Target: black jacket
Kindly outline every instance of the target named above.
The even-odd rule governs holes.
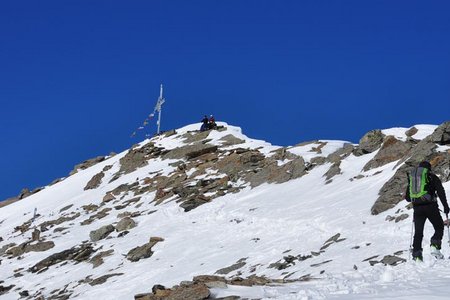
[[[429,176],[428,179],[429,181],[427,185],[427,190],[430,195],[435,198],[437,193],[438,196],[444,208],[448,208],[448,205],[444,188],[441,181],[435,174],[430,171],[428,172]],[[409,179],[405,195],[405,199],[409,202],[411,202],[411,199],[409,193],[410,184],[409,186]]]

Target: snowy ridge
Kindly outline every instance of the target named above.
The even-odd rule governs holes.
[[[282,183],[264,183],[253,188],[241,178],[233,182],[229,178],[229,187],[238,189],[219,196],[214,191],[214,199],[187,212],[182,209],[176,195],[169,194],[158,203],[154,200],[169,189],[149,190],[138,195],[133,189],[118,193],[113,201],[104,201],[104,197],[122,186],[134,183],[139,187],[146,187],[146,182],[180,172],[180,162],[188,165],[193,160],[164,158],[164,154],[148,159],[148,164],[128,173],[121,173],[121,161],[130,151],[125,151],[74,175],[23,200],[2,208],[0,220],[1,278],[0,286],[13,286],[8,292],[0,293],[0,299],[19,299],[19,292],[27,291],[29,300],[40,296],[50,299],[60,292],[74,299],[133,299],[135,294],[150,292],[153,285],[160,284],[169,287],[203,274],[246,278],[253,275],[279,280],[285,283],[249,287],[229,285],[225,288],[211,288],[214,297],[237,295],[244,298],[263,299],[374,299],[397,297],[415,299],[432,296],[436,299],[447,299],[449,294],[450,260],[434,262],[430,257],[427,243],[432,234],[430,223],[426,225],[424,244],[425,263],[421,266],[409,260],[409,251],[412,212],[404,201],[389,210],[374,216],[370,210],[382,187],[394,174],[400,166],[394,161],[363,172],[365,165],[377,155],[378,151],[359,156],[350,151],[339,160],[339,172],[327,180],[326,175],[335,162],[324,159],[352,144],[344,141],[320,140],[285,149],[295,157],[288,156],[277,164],[281,167],[299,155],[310,166],[305,175]],[[95,267],[87,260],[78,263],[70,260],[52,265],[37,274],[28,270],[52,254],[69,249],[90,240],[90,232],[111,224],[115,227],[123,217],[126,211],[138,225],[124,235],[114,230],[106,237],[92,243],[95,254],[113,249],[113,254],[105,256],[103,264]],[[283,148],[265,142],[251,139],[242,134],[242,129],[219,122],[225,129],[206,133],[202,143],[217,146],[224,158],[237,149],[252,149],[270,158]],[[76,217],[41,231],[41,240],[54,241],[54,248],[40,252],[28,252],[15,257],[6,253],[13,243],[17,246],[29,240],[33,227],[62,217]],[[156,137],[139,144],[134,150],[144,149],[150,142],[163,151],[170,151],[190,144],[187,140],[201,125],[194,124],[176,130],[176,134]],[[195,174],[201,166],[183,171],[190,185],[196,186],[204,179],[224,179],[226,175],[212,165],[203,173]],[[153,246],[151,257],[132,262],[124,258],[131,249],[148,243],[150,237],[160,237],[164,239]],[[438,126],[419,124],[413,138],[420,141],[433,133]],[[382,133],[406,142],[408,128],[383,129]],[[98,173],[105,174],[96,188],[85,190],[86,184]],[[31,220],[35,206],[39,215],[23,234],[16,228]],[[91,285],[92,279],[114,273],[103,284]],[[388,256],[398,257],[398,263],[391,265],[379,262]],[[445,234],[442,251],[447,258],[450,254]],[[240,142],[226,144],[224,138],[231,135]],[[448,146],[438,146],[438,151],[448,154]],[[102,211],[107,215],[85,222]],[[450,181],[443,185],[449,195]],[[403,215],[403,219],[392,219]]]

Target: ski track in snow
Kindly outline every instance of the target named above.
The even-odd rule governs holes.
[[[408,249],[410,242],[412,211],[405,209],[406,202],[400,203],[394,208],[375,217],[369,213],[382,185],[394,175],[396,162],[365,172],[361,171],[364,165],[374,157],[376,152],[355,158],[352,154],[341,162],[342,174],[333,178],[332,183],[326,184],[323,175],[332,164],[315,167],[307,176],[281,184],[264,184],[254,189],[246,188],[238,194],[225,195],[186,213],[173,200],[155,207],[152,202],[154,193],[143,196],[141,200],[144,204],[138,209],[130,205],[125,211],[146,211],[143,215],[133,218],[140,224],[124,237],[117,239],[117,233],[110,234],[113,238],[98,241],[94,246],[102,250],[115,249],[114,255],[106,258],[104,264],[94,269],[88,263],[57,265],[40,274],[23,273],[23,277],[13,278],[14,270],[21,268],[27,269],[51,254],[70,248],[88,239],[90,231],[118,221],[117,214],[125,210],[111,210],[108,216],[89,225],[79,226],[79,222],[88,218],[80,207],[91,203],[99,204],[105,193],[124,183],[129,183],[145,178],[150,173],[159,171],[166,175],[175,169],[168,164],[174,161],[153,159],[148,165],[107,184],[120,167],[119,161],[126,151],[76,174],[26,199],[1,209],[0,234],[5,240],[0,243],[0,247],[10,242],[23,243],[30,233],[10,235],[13,229],[31,218],[35,206],[41,215],[35,224],[58,218],[60,209],[70,204],[75,205],[66,212],[80,212],[82,216],[69,223],[73,224],[66,235],[43,231],[42,237],[51,235],[56,246],[49,251],[28,253],[21,259],[3,259],[0,266],[2,285],[14,284],[30,291],[44,288],[44,295],[71,282],[67,288],[74,290],[73,299],[132,299],[135,294],[149,292],[154,284],[162,284],[169,287],[200,274],[212,274],[245,258],[246,266],[226,275],[232,276],[240,272],[244,278],[253,274],[279,280],[290,274],[289,280],[310,274],[313,280],[280,285],[249,287],[230,286],[226,289],[211,289],[216,297],[235,295],[248,298],[277,299],[448,299],[450,292],[450,260],[434,261],[429,255],[428,243],[433,231],[431,225],[427,222],[423,241],[425,260],[421,265],[410,261]],[[212,131],[209,137],[210,143],[220,145],[220,138],[231,133],[246,142],[235,147],[258,148],[267,155],[278,147],[246,137],[239,128],[222,123],[229,128],[223,132]],[[325,241],[337,233],[345,240],[330,245],[325,252],[283,270],[267,267],[288,255],[307,255],[320,249]],[[136,262],[124,261],[123,256],[131,249],[147,242],[150,236],[164,237],[164,241],[153,247],[153,257]],[[183,144],[182,134],[199,128],[199,123],[178,129],[178,135],[163,139],[158,137],[153,140],[157,146],[173,149]],[[365,259],[377,255],[379,259],[401,250],[405,251],[399,256],[409,260],[395,267],[379,265],[370,266]],[[89,275],[93,278],[119,272],[125,275],[108,279],[107,283],[98,286],[78,285],[78,281]],[[102,185],[94,190],[82,191],[87,182],[107,165],[113,166],[106,174]],[[322,141],[327,143],[316,156],[326,156],[345,145],[345,141]],[[399,223],[385,221],[387,215],[392,215],[399,208],[410,216]],[[291,153],[311,158],[311,145],[289,148]],[[415,136],[425,137],[437,127],[432,125],[420,125]],[[407,127],[382,131],[402,138]],[[446,230],[443,243],[443,253],[447,258],[449,254]],[[1,295],[0,299],[18,299],[18,292]],[[443,185],[449,195],[450,182]],[[358,174],[365,176],[351,181]],[[134,198],[131,194],[122,200]],[[328,261],[324,265],[310,266]],[[109,203],[102,208],[115,206]]]

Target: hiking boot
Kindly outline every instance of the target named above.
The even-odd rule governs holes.
[[[437,259],[443,259],[444,257],[440,250],[440,247],[437,245],[432,244],[430,250],[430,254]]]
[[[424,261],[423,260],[422,251],[420,250],[415,250],[417,251],[413,251],[412,255],[413,261],[420,262]]]
[[[418,255],[417,257],[413,257],[413,261],[418,262],[423,262],[423,257],[421,256],[419,257]]]

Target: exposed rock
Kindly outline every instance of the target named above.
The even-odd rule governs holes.
[[[109,202],[113,200],[115,200],[115,198],[113,194],[111,193],[107,193],[103,198],[103,200],[102,201],[106,203]]]
[[[101,183],[103,178],[105,175],[105,173],[103,171],[97,174],[92,177],[84,188],[84,190],[95,189],[99,187]]]
[[[215,272],[215,274],[225,275],[241,268],[246,265],[246,261],[245,263],[246,258],[242,258],[244,259],[241,259],[236,263],[228,267],[220,269]]]
[[[74,220],[80,216],[80,213],[72,213],[71,215],[67,216],[63,216],[55,220],[46,221],[38,225],[41,229],[43,232],[54,226],[62,224],[62,223]]]
[[[184,209],[185,212],[188,212],[198,207],[199,206],[204,204],[210,202],[210,198],[203,195],[199,195],[191,199],[184,201],[181,205],[180,203],[180,207]]]
[[[440,145],[446,145],[450,144],[450,121],[447,121],[439,126],[433,133],[431,136],[431,142],[436,143]]]
[[[95,242],[105,238],[112,232],[115,230],[114,226],[110,225],[106,225],[96,230],[90,232],[89,236],[91,241]]]
[[[214,145],[206,144],[192,144],[188,145],[173,149],[163,156],[163,159],[180,159],[185,158],[192,159],[207,153],[209,153],[217,151],[218,147]]]
[[[94,212],[98,210],[99,206],[94,204],[87,204],[89,205],[84,205],[83,204],[82,209],[88,213],[90,213]]]
[[[114,252],[114,250],[112,249],[105,251],[99,253],[93,257],[92,258],[89,262],[93,264],[93,268],[95,268],[99,266],[104,263],[104,262],[103,258],[112,255]]]
[[[341,163],[340,161],[335,163],[330,167],[330,168],[324,175],[326,178],[326,180],[329,180],[335,176],[341,174],[340,163]]]
[[[406,155],[409,151],[413,145],[397,140],[394,136],[389,136],[385,138],[385,139],[380,149],[373,159],[366,164],[363,169],[365,171],[382,166],[388,163],[396,161],[400,159]]]
[[[107,216],[109,211],[110,211],[113,209],[108,207],[106,208],[105,208],[96,214],[81,222],[80,224],[83,225],[88,225],[92,223],[96,220],[101,219]]]
[[[199,283],[217,282],[219,282],[217,281],[226,283],[227,281],[224,277],[220,276],[212,275],[201,275],[193,277],[193,281]]]
[[[383,142],[384,134],[380,131],[382,130],[372,130],[367,133],[363,136],[359,142],[359,144],[358,149],[356,153],[360,155],[369,153],[373,152],[379,148]]]
[[[41,233],[37,228],[33,230],[32,235],[32,241],[38,241],[40,238],[40,233]]]
[[[89,281],[89,285],[93,286],[98,285],[105,283],[108,279],[112,277],[119,276],[123,275],[125,273],[112,273],[114,274],[110,274],[104,275],[92,280],[90,283]]]
[[[0,256],[5,254],[8,249],[17,245],[14,243],[10,243],[8,244],[7,244],[1,247],[0,250]]]
[[[33,273],[44,271],[51,266],[61,262],[66,261],[72,260],[78,262],[84,261],[88,259],[91,254],[95,252],[91,244],[81,244],[83,245],[73,247],[69,249],[53,254],[46,258],[42,260],[28,270]]]
[[[80,170],[84,170],[100,162],[102,162],[107,158],[104,156],[100,156],[93,158],[85,161],[80,164],[76,165],[72,171],[71,170],[70,175],[72,175],[76,173]]]
[[[388,255],[384,257],[380,262],[386,265],[396,266],[397,265],[401,263],[406,262],[406,260],[397,256],[393,255]]]
[[[3,295],[8,293],[15,285],[11,285],[7,286],[0,285],[0,295]]]
[[[127,174],[132,172],[139,168],[143,167],[147,165],[149,159],[155,158],[167,152],[165,149],[157,147],[151,141],[141,147],[131,149],[125,156],[120,159],[120,163],[121,165],[119,173],[123,174]]]
[[[175,288],[170,294],[167,298],[167,300],[201,300],[208,299],[210,295],[210,292],[206,285],[200,284],[194,284],[190,286],[188,286]]]
[[[415,127],[412,127],[406,131],[405,134],[406,136],[411,137],[417,133],[418,131],[419,130]]]
[[[229,134],[223,137],[219,140],[221,142],[222,146],[230,146],[244,143],[246,141],[241,139],[240,139],[231,134]]]
[[[131,229],[135,227],[136,227],[136,223],[133,219],[129,217],[126,217],[119,221],[115,228],[117,232],[119,232]]]
[[[210,131],[206,131],[202,132],[198,131],[192,131],[184,134],[180,137],[184,138],[183,142],[187,144],[191,144],[196,143],[202,141],[206,139],[210,133]]]
[[[283,257],[283,260],[269,265],[269,268],[274,268],[280,270],[282,270],[290,267],[294,265],[296,261],[300,262],[306,260],[313,257],[311,256],[313,255],[301,255],[295,256],[290,255]]]
[[[71,208],[72,206],[73,208],[73,204],[69,204],[71,205],[68,205],[60,209],[59,213],[61,213]]]
[[[401,215],[396,217],[395,219],[395,223],[397,223],[408,218],[409,216],[409,215],[405,213],[406,214],[401,214]]]
[[[152,247],[157,243],[164,240],[164,239],[152,237],[149,242],[141,246],[136,247],[130,250],[126,256],[127,259],[133,262],[139,261],[141,259],[150,258],[153,254]]]
[[[375,215],[385,211],[393,207],[404,199],[407,182],[407,174],[423,160],[427,160],[434,163],[432,165],[433,172],[440,176],[441,180],[444,182],[450,180],[449,166],[450,162],[450,153],[446,152],[437,152],[435,151],[437,147],[435,141],[446,143],[446,133],[450,122],[446,122],[439,126],[432,134],[421,141],[413,148],[411,150],[404,164],[399,168],[391,179],[384,184],[379,193],[379,197],[371,208],[371,212]],[[397,165],[403,164],[403,160],[401,160]]]
[[[54,242],[50,241],[45,241],[47,242],[38,242],[33,244],[30,242],[26,242],[17,246],[10,248],[5,252],[6,254],[11,256],[12,257],[17,257],[29,252],[41,252],[46,251],[54,247],[55,246]]]

